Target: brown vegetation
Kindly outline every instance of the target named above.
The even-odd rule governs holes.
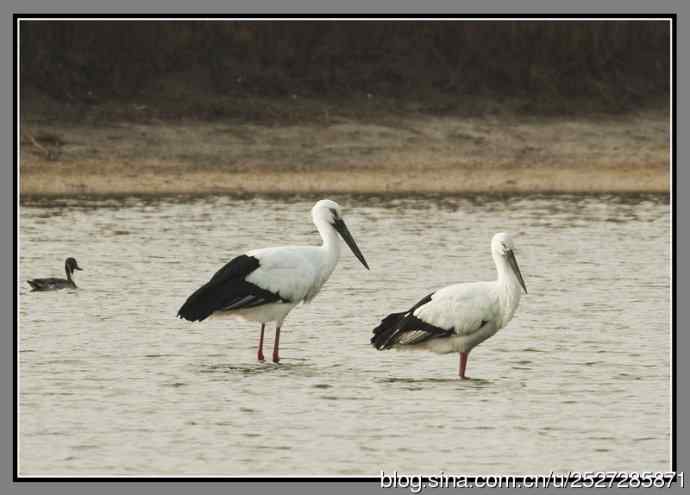
[[[56,159],[52,159],[29,141],[22,143],[21,186],[22,194],[112,193],[288,192],[420,192],[539,191],[584,192],[668,191],[669,169],[669,119],[665,111],[649,111],[619,116],[593,115],[585,118],[529,117],[506,114],[471,117],[390,114],[386,112],[351,114],[356,104],[350,103],[348,113],[320,112],[303,119],[267,122],[220,120],[127,120],[81,123],[41,120],[28,121],[27,125]],[[300,114],[299,102],[290,102]],[[282,111],[288,116],[291,112],[283,106]],[[313,101],[304,105],[319,106]]]

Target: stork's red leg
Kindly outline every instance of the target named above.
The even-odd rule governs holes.
[[[281,327],[277,325],[276,329],[274,342],[273,357],[273,359],[272,357],[274,363],[279,363],[279,343],[280,331]]]
[[[263,362],[264,360],[263,349],[264,335],[265,325],[266,324],[262,323],[258,349],[257,354],[257,360]]]
[[[460,352],[459,373],[459,375],[461,379],[465,379],[466,378],[465,374],[466,366],[468,358],[468,352]]]

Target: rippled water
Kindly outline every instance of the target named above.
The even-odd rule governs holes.
[[[319,238],[308,217],[315,197],[206,197],[24,200],[20,216],[19,329],[19,468],[21,474],[118,475],[378,475],[379,470],[434,473],[533,473],[554,470],[667,470],[670,462],[670,210],[667,196],[422,196],[397,198],[332,196],[346,207],[345,218],[373,270],[368,273],[348,251],[315,302],[292,311],[281,333],[281,365],[255,362],[258,324],[220,319],[194,324],[174,318],[179,305],[223,263],[248,249],[283,244],[316,244]],[[515,233],[519,262],[529,290],[510,325],[471,352],[467,381],[457,380],[457,354],[377,352],[368,343],[371,330],[387,312],[403,310],[434,289],[453,282],[494,279],[488,241],[497,230]],[[65,257],[75,255],[81,267],[78,290],[38,293],[28,291],[27,278],[62,275]]]

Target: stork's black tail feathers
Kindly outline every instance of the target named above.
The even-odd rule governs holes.
[[[278,294],[264,289],[243,279],[260,266],[259,260],[252,256],[242,255],[233,259],[223,267],[212,277],[210,281],[195,291],[186,301],[179,310],[177,316],[190,321],[202,321],[210,316],[214,312],[249,308],[280,301],[288,302]]]
[[[373,331],[374,334],[370,341],[375,348],[379,350],[390,348],[394,342],[393,342],[391,338],[399,329],[399,325],[408,313],[408,311],[389,314],[381,322]]]
[[[416,317],[414,313],[419,308],[432,300],[433,293],[425,297],[407,311],[398,313],[392,313],[385,317],[381,322],[373,331],[374,335],[371,339],[371,344],[379,350],[389,349],[397,345],[409,345],[418,344],[428,339],[447,336],[453,333],[453,329],[446,329],[435,326]]]
[[[414,311],[421,306],[432,300],[433,292],[416,303],[413,307],[406,311],[398,313],[392,313],[385,317],[377,327],[373,331],[374,335],[371,339],[371,344],[379,350],[389,349],[398,342],[396,336],[406,327],[410,317],[419,322],[413,315]]]
[[[188,298],[178,311],[177,316],[190,321],[202,321],[209,317],[214,311],[222,307],[222,301],[218,299],[223,295],[213,290],[213,287],[209,287],[209,283],[205,285],[198,289],[191,295]]]

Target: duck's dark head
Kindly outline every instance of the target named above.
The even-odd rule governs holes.
[[[81,271],[83,269],[78,266],[76,259],[72,257],[70,257],[66,259],[65,264],[65,269],[69,276],[73,274],[75,270],[77,270]]]

